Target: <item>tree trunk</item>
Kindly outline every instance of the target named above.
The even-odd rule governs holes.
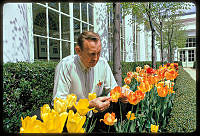
[[[156,69],[156,57],[155,42],[155,26],[153,24],[152,17],[150,12],[151,8],[151,4],[149,2],[149,11],[148,9],[149,13],[148,14],[150,26],[152,33],[152,68],[155,69]]]
[[[120,3],[113,3],[114,18],[113,29],[113,74],[115,78],[118,85],[121,86],[122,86],[121,68],[120,59]]]

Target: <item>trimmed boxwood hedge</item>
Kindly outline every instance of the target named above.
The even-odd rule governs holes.
[[[176,80],[176,84],[175,89],[176,95],[173,101],[173,107],[171,112],[169,122],[167,126],[167,130],[170,132],[178,132],[182,133],[187,132],[192,132],[196,130],[196,83],[186,71],[181,67],[179,67],[179,75]]]
[[[21,124],[21,117],[29,116],[37,110],[43,105],[47,103],[51,104],[52,97],[55,68],[58,62],[35,61],[34,63],[21,62],[15,63],[7,63],[3,65],[3,127],[4,131],[11,133],[15,133],[19,131]],[[126,78],[126,73],[129,71],[135,71],[135,69],[138,65],[143,67],[146,63],[151,66],[151,62],[150,61],[146,62],[121,62],[122,68],[122,79]],[[157,61],[157,68],[161,63]],[[110,61],[109,64],[112,70],[112,64]],[[184,74],[183,72],[179,75]],[[181,65],[181,62],[178,63]],[[124,85],[124,80],[123,83]],[[189,81],[184,81],[187,82]]]
[[[32,64],[24,62],[14,63],[7,63],[3,65],[3,127],[4,131],[13,133],[18,132],[21,125],[21,116],[25,117],[35,111],[44,104],[46,103],[50,103],[52,97],[53,83],[55,67],[57,64],[57,62],[50,62],[50,63],[38,61]]]

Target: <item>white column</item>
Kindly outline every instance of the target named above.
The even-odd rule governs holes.
[[[145,38],[144,28],[144,24],[139,25],[140,27],[140,39],[139,37],[140,41],[139,44],[140,42],[140,48],[139,50],[140,54],[139,52],[140,56],[139,58],[141,59],[138,61],[145,61],[145,42],[144,38]]]
[[[107,8],[106,3],[94,3],[94,32],[98,33],[101,39],[102,48],[101,55],[103,57],[107,60],[109,60],[109,56],[108,39],[108,19]]]
[[[69,7],[70,17],[70,51],[71,55],[74,55],[74,31],[73,18],[73,3],[69,3]]]
[[[59,9],[59,37],[60,41],[59,39],[60,43],[60,61],[62,58],[62,43],[61,38],[62,40],[62,35],[60,34],[62,34],[61,21],[62,21],[61,18],[61,12],[60,14],[61,10],[61,5],[62,4],[58,3]]]
[[[133,52],[133,31],[132,27],[133,25],[129,23],[129,21],[127,20],[132,19],[132,15],[127,15],[125,18],[125,39],[126,53],[126,60],[124,61],[129,62],[133,62],[134,60],[133,55],[134,57]]]
[[[50,52],[49,47],[49,25],[48,12],[48,3],[46,3],[47,8],[46,9],[46,23],[47,29],[46,27],[47,35],[47,59],[49,63],[50,58],[50,54],[49,50]]]
[[[32,8],[32,3],[27,3],[27,14],[28,26],[28,30],[29,44],[30,58],[30,62],[33,63],[34,61],[34,47],[33,32],[33,23]]]

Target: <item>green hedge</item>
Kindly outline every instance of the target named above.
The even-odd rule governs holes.
[[[54,78],[55,68],[58,62],[36,61],[32,64],[24,62],[12,63],[7,63],[3,65],[3,127],[4,131],[9,132],[13,132],[15,133],[19,131],[21,124],[21,117],[29,116],[36,110],[44,104],[50,103],[52,99],[53,83]],[[122,62],[122,79],[126,78],[126,73],[129,71],[135,71],[136,66],[143,66],[148,63],[151,67],[151,62],[149,61],[147,62],[138,62],[134,63],[130,62]],[[158,62],[157,64],[157,68],[162,63]],[[112,63],[109,63],[112,69]],[[181,63],[178,64],[181,65]],[[124,85],[124,80],[123,83]]]
[[[3,65],[3,129],[7,132],[19,132],[19,129],[21,125],[21,116],[25,117],[26,116],[31,114],[45,103],[50,103],[52,97],[53,83],[55,67],[57,63],[55,62],[51,62],[51,63],[36,61],[38,62],[36,62],[32,64],[23,62],[15,63],[7,63]]]
[[[187,132],[192,132],[196,130],[196,84],[195,82],[189,75],[186,71],[184,71],[182,67],[179,67],[179,75],[176,80],[176,84],[175,89],[176,95],[174,100],[173,101],[173,107],[171,112],[170,115],[169,124],[168,122],[167,130],[170,132],[178,132],[182,133]]]

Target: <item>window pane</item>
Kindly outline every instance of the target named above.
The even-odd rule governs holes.
[[[34,37],[34,55],[35,59],[47,59],[47,39],[45,38],[38,37]]]
[[[82,32],[89,30],[87,29],[88,25],[84,23],[82,23]]]
[[[48,6],[58,10],[58,3],[48,3]]]
[[[49,42],[49,47],[50,59],[53,60],[59,60],[60,58],[60,45],[58,40],[56,40],[50,39]]]
[[[49,36],[52,37],[59,38],[59,17],[58,13],[54,12],[56,11],[49,10],[48,16],[49,22]]]
[[[193,38],[193,42],[197,43],[196,42],[196,38]]]
[[[73,3],[73,13],[74,17],[78,18],[79,20],[80,18],[80,4],[78,3]]]
[[[74,41],[76,42],[78,37],[80,33],[80,22],[76,20],[74,20]]]
[[[82,18],[83,21],[87,22],[87,3],[81,3],[81,6]]]
[[[61,30],[62,32],[61,36],[62,34],[62,39],[70,40],[70,21],[69,17],[62,15],[61,16]]]
[[[70,42],[63,41],[62,44],[62,58],[63,58],[70,55]]]
[[[69,3],[65,2],[61,2],[63,3],[60,3],[61,7],[61,11],[67,14],[69,14]]]
[[[46,9],[43,7],[39,5],[33,3],[33,33],[36,34],[45,36],[47,35],[46,28]]]
[[[93,24],[94,20],[93,22],[93,7],[90,5],[88,5],[89,11],[89,23],[92,24]]]
[[[189,38],[189,42],[192,42],[192,38]]]

